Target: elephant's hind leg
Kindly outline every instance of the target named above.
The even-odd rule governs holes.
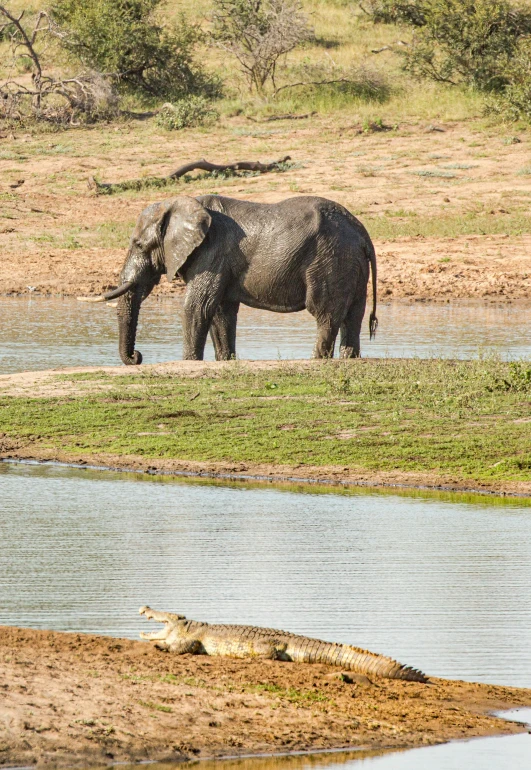
[[[323,276],[318,273],[308,277],[306,300],[306,308],[317,321],[317,337],[313,352],[313,358],[333,358],[337,334],[348,307],[348,295],[342,296],[340,291],[339,278],[332,276]]]
[[[356,358],[360,356],[360,333],[365,310],[365,304],[366,300],[364,296],[361,300],[355,300],[350,308],[344,321],[341,326],[340,347],[340,358]]]
[[[211,324],[210,333],[214,345],[216,360],[229,360],[236,357],[236,338],[237,316],[239,308],[239,302],[224,300],[218,307]]]

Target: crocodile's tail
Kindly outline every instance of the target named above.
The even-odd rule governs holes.
[[[315,662],[338,666],[348,670],[363,674],[392,679],[397,679],[425,683],[429,681],[427,676],[419,670],[402,664],[387,656],[376,654],[366,650],[348,645],[322,642],[317,649],[294,651],[293,659],[302,662]]]

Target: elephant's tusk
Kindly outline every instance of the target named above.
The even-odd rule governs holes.
[[[135,280],[131,280],[124,283],[120,286],[115,289],[108,292],[103,295],[104,300],[110,300],[115,299],[120,297],[126,293],[135,286],[136,282]]]
[[[95,303],[106,302],[118,298],[135,286],[136,282],[137,281],[131,280],[112,290],[102,295],[95,297],[76,297],[78,301]]]

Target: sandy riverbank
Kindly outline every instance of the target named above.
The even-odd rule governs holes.
[[[78,766],[147,760],[173,760],[346,747],[387,748],[412,747],[457,739],[522,731],[522,726],[492,717],[488,712],[531,704],[531,690],[434,679],[429,685],[389,680],[369,681],[366,677],[351,675],[352,682],[343,680],[339,671],[327,666],[283,663],[276,661],[245,661],[163,653],[143,642],[96,636],[0,627],[0,763],[4,765]]]

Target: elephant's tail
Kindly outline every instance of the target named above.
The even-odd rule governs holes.
[[[371,267],[372,289],[372,310],[369,317],[369,322],[370,340],[375,336],[378,325],[378,320],[376,315],[377,299],[377,265],[375,249],[370,238],[367,238],[367,256],[370,262]]]

